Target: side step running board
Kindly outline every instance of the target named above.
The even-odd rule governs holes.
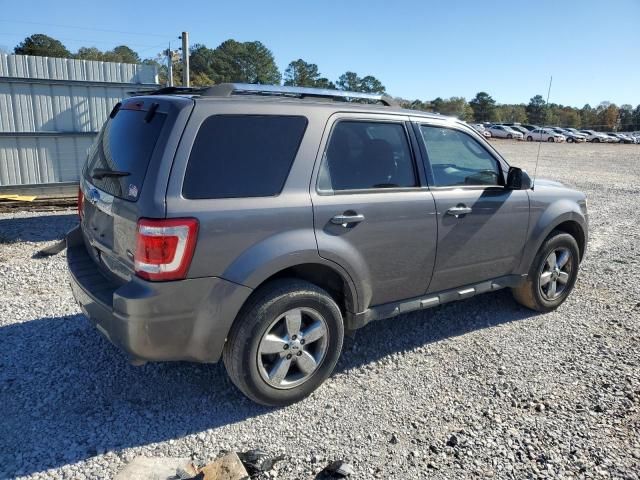
[[[394,302],[372,307],[363,312],[355,314],[351,314],[348,318],[348,328],[354,330],[360,328],[373,321],[389,318],[405,313],[433,307],[447,303],[472,297],[478,294],[499,290],[506,287],[514,287],[519,285],[526,280],[526,275],[509,275],[459,288],[444,291],[417,298],[409,299],[398,302]]]

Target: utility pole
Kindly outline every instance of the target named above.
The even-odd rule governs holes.
[[[168,48],[165,52],[167,56],[168,77],[167,81],[167,85],[168,87],[172,87],[174,86],[173,81],[173,52],[171,49],[171,45],[169,42],[169,46]]]
[[[188,87],[190,86],[189,65],[189,36],[188,32],[182,32],[181,38],[182,42],[182,50],[183,72],[183,86]]]

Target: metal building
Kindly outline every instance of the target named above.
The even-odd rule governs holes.
[[[157,70],[154,66],[30,56],[0,54],[0,190],[18,186],[45,185],[55,186],[69,182],[78,182],[81,165],[85,159],[87,150],[114,105],[121,99],[138,90],[152,88],[158,86]]]

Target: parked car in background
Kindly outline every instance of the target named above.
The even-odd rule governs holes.
[[[535,141],[558,142],[564,142],[567,138],[563,135],[555,132],[549,128],[539,128],[531,131],[527,133],[526,140],[529,141]]]
[[[607,135],[612,136],[618,138],[618,139],[620,143],[631,144],[635,143],[635,139],[630,136],[626,134],[614,132],[611,132]]]
[[[66,235],[67,259],[73,292],[84,313],[110,341],[124,349],[134,362],[169,361],[223,362],[231,380],[248,398],[265,405],[284,406],[307,397],[332,373],[341,353],[345,333],[375,321],[510,287],[519,303],[541,313],[557,309],[574,287],[589,236],[586,195],[556,182],[530,178],[522,169],[512,166],[466,123],[436,115],[394,108],[392,100],[380,95],[267,85],[221,84],[207,89],[162,88],[154,94],[124,99],[113,109],[90,151],[81,176],[79,198],[80,224]],[[384,103],[372,106],[339,101],[335,98],[357,98]],[[396,322],[395,335],[408,335],[403,325]]]
[[[525,135],[530,131],[520,125],[510,125],[509,127],[514,130],[519,132]]]
[[[580,133],[585,134],[587,137],[587,141],[594,143],[608,143],[609,141],[606,135],[602,133],[594,131],[595,130],[580,130]]]
[[[550,129],[556,133],[566,136],[566,143],[581,143],[586,142],[586,136],[582,134],[572,132],[566,129],[561,128],[557,127],[550,127]]]
[[[533,130],[541,128],[540,126],[527,124],[521,124],[520,126],[528,131],[533,131]]]
[[[491,125],[488,130],[494,138],[501,138],[512,139],[523,140],[524,136],[522,133],[512,129],[511,127],[503,125]]]
[[[470,124],[471,127],[486,138],[491,138],[491,133],[487,130],[483,124]]]
[[[563,129],[563,130],[567,130],[565,131],[573,133],[577,135],[581,135],[585,136],[586,139],[587,135],[583,133],[581,133],[581,131],[575,128],[571,127],[568,127]]]
[[[613,134],[614,133],[605,133],[605,134],[607,137],[609,143],[620,143],[621,141],[621,139]]]

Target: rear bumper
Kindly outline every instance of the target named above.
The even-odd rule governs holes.
[[[80,307],[91,321],[111,342],[125,351],[135,360],[167,361],[172,360],[182,360],[211,363],[219,360],[230,327],[243,303],[252,291],[251,289],[216,277],[210,277],[168,282],[149,282],[136,277],[123,284],[116,283],[104,276],[86,249],[79,226],[67,234],[67,258],[73,294]]]

